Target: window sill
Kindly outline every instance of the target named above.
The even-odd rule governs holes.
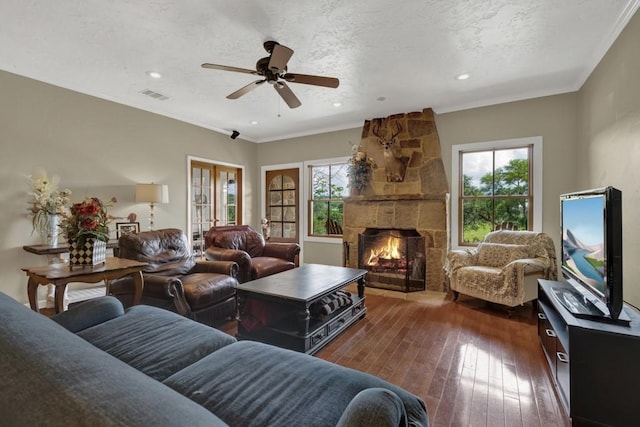
[[[310,236],[306,236],[304,239],[305,242],[322,243],[340,244],[340,246],[343,242],[342,236],[338,237],[322,237]]]

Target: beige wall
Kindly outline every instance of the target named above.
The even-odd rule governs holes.
[[[74,193],[72,199],[76,201],[88,196],[97,196],[106,199],[114,195],[120,200],[109,212],[122,217],[135,211],[143,228],[147,225],[148,205],[133,204],[134,183],[152,181],[169,185],[170,204],[156,206],[156,228],[175,227],[186,229],[187,155],[244,165],[247,200],[246,222],[259,224],[259,218],[252,217],[254,199],[257,165],[255,144],[247,142],[168,118],[56,87],[0,71],[0,144],[2,151],[0,162],[0,176],[3,184],[0,190],[0,290],[26,303],[26,278],[19,267],[46,264],[46,258],[22,251],[22,245],[40,243],[39,235],[33,234],[27,211],[29,185],[26,176],[41,168],[59,176],[64,187],[69,187]]]
[[[579,144],[576,150],[578,187],[586,189],[611,185],[621,190],[623,198],[623,239],[624,299],[637,307],[640,307],[640,252],[640,225],[637,219],[640,208],[640,57],[638,53],[640,46],[640,14],[636,13],[632,19],[579,92]]]

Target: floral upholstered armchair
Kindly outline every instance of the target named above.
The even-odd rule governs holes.
[[[553,240],[547,234],[530,231],[502,231],[489,232],[476,248],[461,250],[453,250],[448,253],[445,268],[455,300],[460,293],[507,306],[512,307],[537,299],[537,278],[553,280],[557,279],[557,264]]]

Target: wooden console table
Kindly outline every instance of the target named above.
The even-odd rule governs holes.
[[[64,309],[64,296],[67,285],[72,282],[96,283],[104,280],[109,281],[129,275],[133,278],[135,288],[134,293],[134,305],[141,302],[143,283],[142,268],[147,265],[146,263],[115,257],[108,257],[105,263],[91,267],[77,268],[71,269],[68,264],[61,263],[44,266],[22,268],[28,277],[27,292],[31,308],[38,312],[37,289],[39,285],[52,284],[55,288],[55,312],[60,314]]]

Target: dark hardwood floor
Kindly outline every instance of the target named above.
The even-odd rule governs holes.
[[[556,395],[537,336],[535,314],[531,303],[516,308],[510,319],[500,307],[461,295],[458,302],[453,302],[450,295],[442,302],[432,303],[410,301],[378,295],[367,295],[367,315],[317,353],[317,357],[376,375],[423,398],[427,406],[432,426],[571,426]],[[227,333],[235,334],[235,321],[221,326]]]

